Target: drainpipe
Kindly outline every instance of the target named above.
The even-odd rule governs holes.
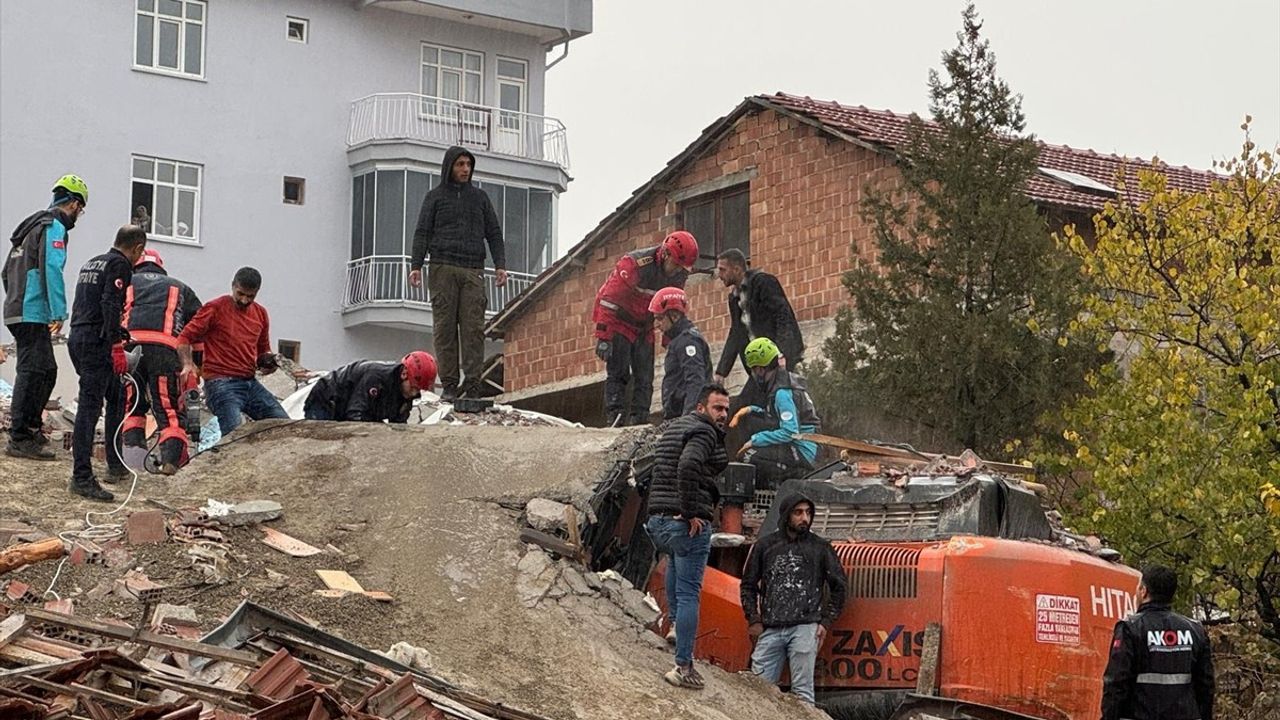
[[[553,48],[557,45],[563,44],[563,51],[561,55],[545,66],[545,70],[549,70],[568,56],[571,37],[571,33],[569,29],[568,14],[568,6],[569,0],[563,0],[563,25],[561,30],[562,34],[561,38],[553,42],[549,47],[549,49]]]

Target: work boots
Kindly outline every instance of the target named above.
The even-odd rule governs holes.
[[[106,502],[110,502],[114,500],[114,495],[101,486],[95,477],[91,476],[87,478],[72,478],[68,488],[73,494],[77,494],[92,500]]]
[[[10,439],[5,448],[5,454],[11,457],[45,461],[57,460],[54,452],[43,446],[33,439],[21,440],[17,441]]]

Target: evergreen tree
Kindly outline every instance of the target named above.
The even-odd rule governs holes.
[[[1058,408],[1083,386],[1083,374],[1099,360],[1096,346],[1065,342],[1067,326],[1077,313],[1077,261],[1053,242],[1047,221],[1025,194],[1026,181],[1036,172],[1038,151],[1034,137],[1026,132],[1020,98],[996,74],[996,58],[980,34],[981,23],[972,3],[965,10],[957,47],[942,54],[942,72],[929,72],[931,124],[913,116],[908,141],[899,150],[902,187],[890,193],[868,188],[861,215],[872,224],[879,251],[875,263],[858,258],[843,280],[854,306],[837,317],[837,334],[824,346],[830,365],[816,374],[820,397],[838,417],[841,398],[879,405],[942,432],[956,444],[983,453],[1000,453],[1009,441],[1031,438],[1045,412]]]

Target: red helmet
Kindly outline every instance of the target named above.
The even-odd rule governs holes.
[[[407,379],[414,380],[420,390],[428,390],[434,386],[437,374],[437,364],[435,359],[430,353],[423,351],[415,351],[406,355],[401,361]]]
[[[690,232],[679,230],[671,233],[662,241],[661,249],[666,255],[659,254],[659,261],[666,256],[672,257],[676,263],[687,270],[692,268],[698,258],[699,250],[697,241]]]
[[[147,248],[143,252],[139,258],[135,263],[135,267],[148,263],[153,263],[162,268],[164,267],[164,263],[158,251],[153,249]]]
[[[686,315],[688,311],[687,295],[682,288],[674,287],[666,287],[657,291],[649,305],[649,312],[655,314],[662,314],[669,310],[676,310]]]

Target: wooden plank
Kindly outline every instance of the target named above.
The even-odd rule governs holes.
[[[49,691],[72,696],[83,695],[94,699],[116,704],[133,709],[144,707],[147,703],[100,690],[77,683],[66,685],[52,682],[37,678],[23,678],[22,682]]]
[[[535,544],[569,558],[576,559],[580,557],[581,552],[579,548],[557,537],[529,528],[523,528],[519,535],[520,541]]]
[[[959,457],[925,452],[916,453],[898,448],[882,446],[818,433],[797,434],[797,439],[840,448],[867,455],[889,458],[903,461],[924,463],[941,458],[959,463]],[[986,468],[1003,473],[1021,475],[1035,475],[1035,468],[1014,464],[983,460],[980,463]]]
[[[365,592],[364,588],[351,576],[344,571],[336,570],[316,570],[317,574],[327,587],[331,589],[344,590],[350,592],[361,593]]]
[[[168,650],[185,652],[202,657],[209,657],[243,665],[257,666],[259,659],[255,653],[185,640],[144,630],[136,630],[131,626],[110,624],[79,617],[68,616],[37,609],[29,609],[26,614],[30,620],[55,624],[114,639],[143,643]]]
[[[30,623],[25,614],[20,613],[9,616],[0,622],[0,649],[8,643],[26,630]]]
[[[920,658],[919,673],[916,692],[921,695],[936,696],[939,689],[941,627],[940,623],[929,623],[926,627],[924,640]]]

